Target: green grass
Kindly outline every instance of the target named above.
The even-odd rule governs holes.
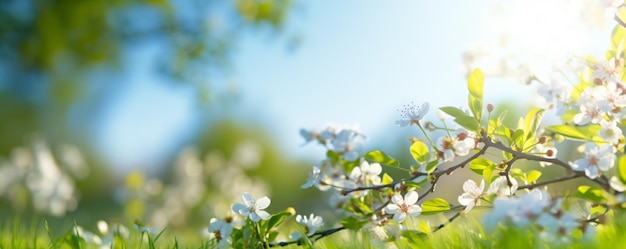
[[[400,248],[511,248],[515,249],[540,248],[565,248],[569,249],[584,248],[622,248],[626,243],[626,224],[615,222],[598,226],[595,240],[584,241],[573,235],[570,242],[565,244],[546,243],[541,240],[540,232],[535,229],[517,229],[500,227],[492,234],[486,234],[474,216],[469,216],[460,218],[435,232],[430,234],[419,240],[409,241],[405,238],[392,237],[386,243],[371,239],[373,235],[367,230],[359,232],[344,230],[326,237],[309,246],[290,245],[282,248],[320,248],[324,249],[347,248],[391,248],[395,247]],[[26,249],[37,248],[102,248],[86,241],[81,237],[75,235],[78,223],[68,226],[59,226],[51,227],[44,218],[30,221],[16,217],[0,223],[0,248],[22,248]],[[120,234],[113,236],[114,246],[106,248],[121,248],[144,249],[163,248],[210,248],[214,247],[209,239],[201,236],[199,232],[201,228],[191,228],[184,230],[172,230],[166,229],[152,233],[137,231],[130,224],[127,236]],[[96,228],[85,227],[84,230],[97,234]],[[286,235],[290,231],[280,231]],[[624,218],[622,214],[615,217]],[[98,234],[101,239],[105,236]]]

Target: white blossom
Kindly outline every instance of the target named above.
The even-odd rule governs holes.
[[[243,216],[248,216],[252,221],[257,222],[261,220],[261,219],[266,220],[271,217],[269,213],[263,210],[269,206],[271,202],[269,198],[265,196],[257,200],[256,200],[248,193],[244,193],[241,198],[243,204],[239,203],[233,204],[232,211]]]
[[[478,187],[473,180],[469,179],[463,185],[464,194],[459,195],[458,200],[461,205],[466,206],[464,212],[467,213],[475,206],[480,205],[480,200],[484,194],[484,186],[485,184],[483,179]]]
[[[510,196],[514,194],[517,190],[518,186],[518,184],[514,177],[500,176],[497,178],[491,183],[487,192],[489,194],[495,194],[498,196]],[[509,179],[511,183],[511,186],[507,185],[509,184]]]
[[[421,207],[415,203],[418,201],[418,193],[414,191],[408,191],[403,198],[399,193],[392,196],[390,205],[389,203],[385,208],[384,211],[389,214],[393,214],[393,218],[396,222],[401,223],[406,219],[407,215],[414,216],[420,215],[422,211]]]
[[[418,106],[413,103],[409,105],[405,105],[403,110],[399,110],[401,113],[401,119],[395,122],[396,124],[402,127],[409,125],[418,124],[421,119],[425,116],[429,109],[429,102],[425,102]]]
[[[584,157],[575,161],[571,165],[572,169],[578,171],[585,171],[586,176],[592,179],[594,179],[599,175],[599,171],[606,171],[613,167],[616,157],[614,153],[614,149],[611,145],[605,144],[599,146],[594,143],[589,142],[585,144]]]
[[[314,214],[310,214],[310,217],[298,215],[296,217],[296,222],[305,226],[305,230],[308,236],[314,235],[318,228],[319,228],[324,225],[322,216],[315,216]]]

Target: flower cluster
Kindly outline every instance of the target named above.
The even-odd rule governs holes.
[[[581,222],[576,216],[563,210],[562,203],[564,199],[551,199],[548,193],[544,190],[535,189],[518,197],[497,197],[494,201],[494,207],[492,211],[486,214],[483,218],[483,223],[487,232],[493,232],[497,226],[502,225],[525,229],[531,226],[536,226],[540,232],[540,236],[544,241],[552,243],[563,244],[570,243],[572,239],[569,235],[574,229],[582,229],[585,233],[585,238],[593,238],[595,231],[595,226],[588,223]]]
[[[0,197],[8,198],[16,210],[31,204],[36,211],[58,216],[62,216],[67,212],[75,209],[78,201],[78,194],[73,180],[87,177],[89,171],[80,153],[76,147],[69,145],[60,146],[60,153],[57,157],[43,140],[34,140],[31,146],[16,148],[11,152],[11,158],[0,161]],[[22,189],[27,189],[32,203],[21,203],[25,200]]]
[[[365,139],[366,137],[360,132],[358,128],[343,127],[334,125],[329,125],[324,128],[312,130],[301,129],[300,132],[301,136],[305,138],[305,143],[308,143],[312,141],[318,141],[319,143],[324,145],[331,150],[337,153],[348,161],[353,161],[359,158],[362,146],[358,139]]]

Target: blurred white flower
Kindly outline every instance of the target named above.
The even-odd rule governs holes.
[[[318,228],[324,225],[322,216],[315,216],[314,214],[310,214],[310,217],[298,215],[296,217],[296,222],[305,226],[305,230],[308,236],[314,235]]]
[[[485,184],[483,179],[478,187],[473,180],[469,179],[463,185],[464,194],[459,195],[458,200],[460,204],[467,207],[464,210],[465,213],[469,213],[474,206],[480,205],[480,200],[484,194],[484,186]]]
[[[504,197],[513,195],[517,190],[518,186],[518,184],[514,177],[500,176],[497,178],[491,183],[487,192],[487,194],[495,194],[498,196]],[[509,184],[509,179],[511,183],[511,186],[507,185]]]
[[[612,144],[612,145],[616,145],[620,143],[621,140],[623,143],[624,136],[621,129],[617,126],[617,124],[616,120],[606,121],[608,120],[601,120],[600,123],[601,129],[599,134],[605,141]]]
[[[382,172],[382,166],[378,163],[371,163],[371,164],[367,161],[363,160],[359,167],[354,167],[350,174],[349,178],[355,182],[363,185],[364,186],[378,185],[381,181],[380,175]]]
[[[228,248],[232,242],[232,238],[230,236],[232,232],[233,228],[231,223],[214,218],[211,218],[210,223],[208,227],[208,231],[213,234],[218,242],[218,246],[221,248]]]
[[[626,184],[625,184],[616,176],[612,176],[609,183],[610,183],[610,186],[615,190],[620,192],[624,192],[626,189]]]
[[[83,238],[87,244],[92,245],[96,245],[100,246],[103,243],[100,237],[91,232],[85,230],[80,226],[74,226],[72,230],[72,234],[79,237]]]
[[[271,217],[269,213],[263,210],[269,206],[271,202],[269,198],[265,196],[257,200],[256,200],[248,193],[244,193],[241,198],[243,204],[239,203],[233,204],[232,208],[233,212],[234,212],[243,216],[248,216],[252,221],[257,222],[261,220],[261,219],[266,220]]]
[[[65,215],[66,211],[76,209],[77,203],[76,192],[73,181],[68,175],[61,171],[47,145],[42,141],[35,141],[33,144],[33,153],[35,165],[28,173],[26,177],[26,184],[31,193],[35,210],[46,212],[56,216],[60,216]]]
[[[614,152],[614,148],[610,145],[606,144],[599,146],[594,143],[589,142],[585,144],[584,158],[574,161],[571,165],[572,169],[576,171],[585,171],[586,176],[592,179],[594,179],[599,175],[599,171],[606,171],[613,167],[616,157]]]
[[[532,189],[528,194],[523,195],[520,197],[497,197],[494,199],[492,211],[483,216],[483,223],[486,232],[490,233],[494,231],[498,224],[503,223],[508,223],[520,228],[528,227],[534,220],[550,206],[551,202],[547,193],[543,190]]]

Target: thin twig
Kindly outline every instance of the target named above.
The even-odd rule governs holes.
[[[518,190],[523,189],[531,189],[547,185],[553,183],[564,181],[577,178],[579,177],[583,177],[583,175],[579,174],[571,174],[573,175],[569,175],[558,178],[556,178],[542,182],[534,183],[535,184],[530,184],[518,187]]]

